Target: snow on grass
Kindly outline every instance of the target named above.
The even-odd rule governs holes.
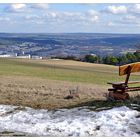
[[[91,111],[85,107],[76,108],[72,109],[62,109],[50,111],[41,109],[40,110],[36,110],[31,108],[26,107],[25,109],[20,110],[20,108],[16,106],[4,105],[0,105],[0,131],[3,132],[5,131],[20,132],[28,134],[35,136],[140,136],[140,114],[137,110],[132,110],[124,106],[123,107],[115,108],[108,110],[101,111],[97,112]]]

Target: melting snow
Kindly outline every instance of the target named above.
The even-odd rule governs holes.
[[[25,109],[20,109],[20,108],[16,106],[4,105],[0,105],[0,132],[7,131],[17,132],[21,132],[35,136],[140,136],[140,114],[137,110],[132,110],[124,106],[124,107],[115,108],[98,112],[90,111],[90,110],[83,107],[71,109],[62,109],[54,111],[42,110],[44,109],[37,110],[30,108],[26,107]]]

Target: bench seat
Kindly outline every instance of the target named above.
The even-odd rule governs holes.
[[[124,85],[126,83],[124,82],[109,82],[106,84],[117,85]],[[128,84],[136,84],[140,83],[140,81],[129,81]]]

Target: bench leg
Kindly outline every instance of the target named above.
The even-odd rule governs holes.
[[[113,101],[118,100],[126,100],[130,99],[130,98],[129,94],[125,92],[121,93],[115,92],[109,92],[108,97],[108,99]]]
[[[110,91],[107,97],[107,100],[111,101],[115,101],[113,94],[113,93],[114,92]]]

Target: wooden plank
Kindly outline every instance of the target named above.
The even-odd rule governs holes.
[[[124,82],[109,82],[106,84],[117,85],[122,85],[126,83]],[[136,84],[140,83],[140,81],[129,81],[128,84]]]
[[[117,82],[111,83],[113,82],[109,82],[106,84],[117,85],[121,85],[126,83],[123,82]]]
[[[140,89],[140,86],[136,87],[129,87],[126,89]]]
[[[140,83],[140,81],[129,81],[128,84],[135,84]]]
[[[125,90],[127,92],[137,91],[140,91],[140,87],[130,87]]]
[[[120,76],[128,74],[128,68],[131,68],[130,73],[136,72],[140,72],[140,62],[136,62],[138,63],[133,63],[125,65],[119,67],[119,74]]]

